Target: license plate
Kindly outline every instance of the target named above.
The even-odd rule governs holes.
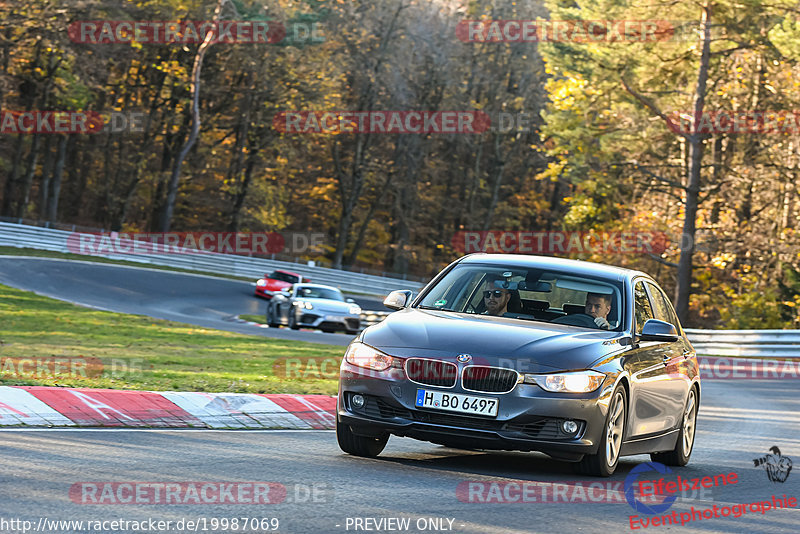
[[[472,414],[496,416],[498,412],[499,403],[498,399],[468,395],[418,389],[415,404],[418,407]]]

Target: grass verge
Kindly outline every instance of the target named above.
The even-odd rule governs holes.
[[[336,394],[337,381],[308,375],[287,378],[282,370],[289,359],[342,359],[343,347],[242,335],[140,316],[98,311],[70,304],[6,286],[0,285],[0,385],[35,385],[127,389],[259,393],[311,393]]]

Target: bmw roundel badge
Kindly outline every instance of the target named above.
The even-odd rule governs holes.
[[[457,361],[462,363],[466,363],[470,361],[471,361],[472,357],[470,354],[459,354],[457,357]]]

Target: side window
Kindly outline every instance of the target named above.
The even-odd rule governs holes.
[[[636,283],[634,291],[634,313],[636,324],[635,333],[637,334],[641,332],[645,322],[649,319],[655,318],[643,283],[640,281]]]
[[[656,318],[670,323],[680,330],[679,322],[675,313],[665,294],[664,294],[662,290],[653,284],[648,282],[647,285],[653,300],[653,304],[655,309]]]

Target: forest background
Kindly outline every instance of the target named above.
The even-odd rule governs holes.
[[[666,249],[657,254],[584,251],[567,256],[645,270],[669,290],[685,325],[708,328],[800,328],[800,244],[798,240],[800,125],[771,133],[675,129],[674,117],[697,121],[704,114],[776,111],[791,117],[800,107],[800,8],[786,0],[695,1],[537,0],[223,0],[95,1],[0,0],[0,107],[6,114],[42,110],[135,114],[143,119],[136,131],[110,131],[92,134],[0,133],[0,216],[123,231],[318,231],[328,236],[324,250],[306,256],[323,265],[429,277],[460,255],[453,238],[470,231],[659,232],[669,237]],[[81,21],[206,21],[278,21],[287,31],[286,38],[272,44],[129,43],[95,44],[77,40],[73,27]],[[492,127],[481,133],[286,133],[272,123],[281,112],[302,111],[479,111],[492,118]],[[663,31],[656,40],[606,38],[529,41],[464,39],[465,23],[496,20],[583,21],[657,21]],[[197,122],[191,104],[198,93]],[[196,142],[191,143],[193,125],[199,125]]]

